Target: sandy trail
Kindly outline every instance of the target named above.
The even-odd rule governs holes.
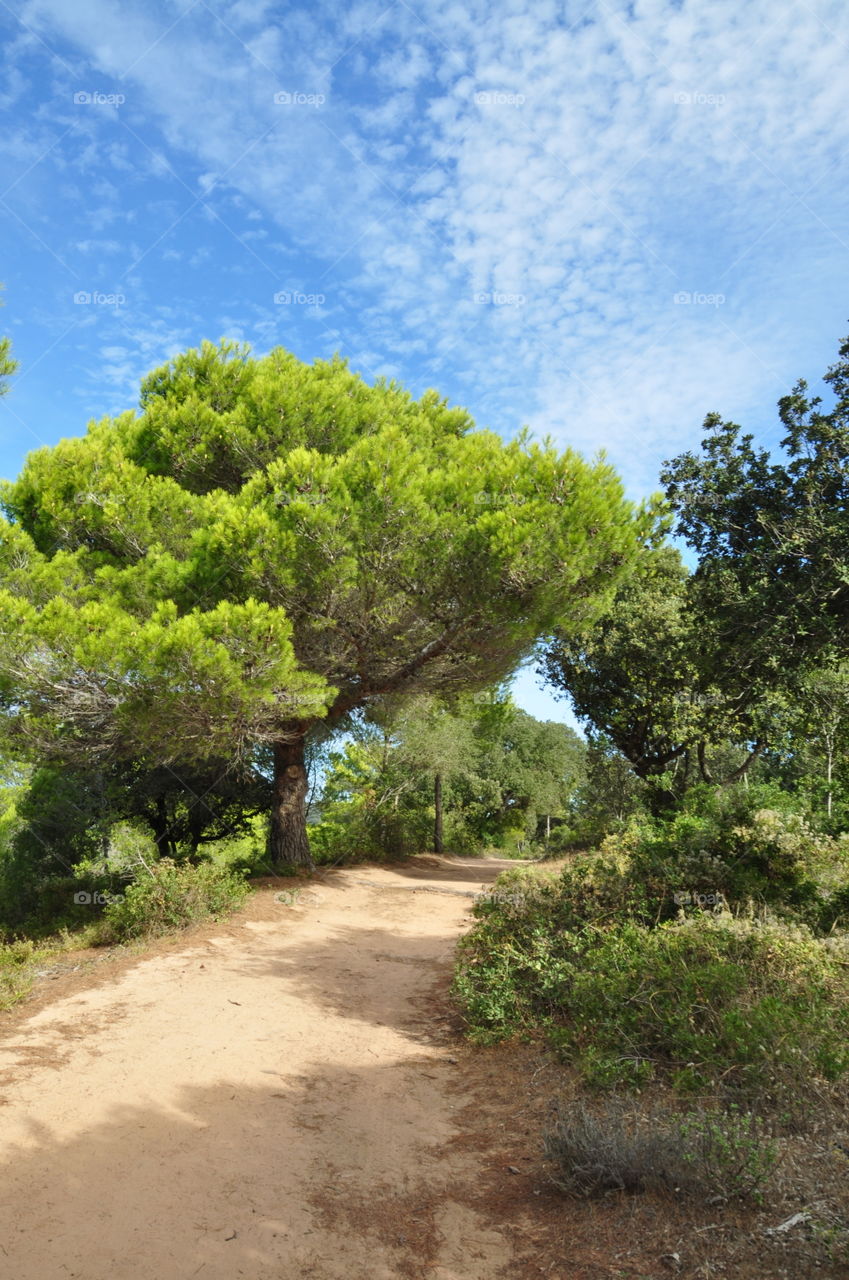
[[[14,1280],[138,1280],[265,1278],[490,1280],[510,1273],[514,1255],[508,1229],[480,1216],[463,1192],[478,1177],[480,1157],[463,1145],[458,1112],[468,1105],[455,1032],[445,1024],[444,994],[455,942],[467,922],[471,893],[492,881],[505,864],[430,859],[403,867],[336,870],[301,891],[296,905],[278,901],[275,889],[261,890],[238,916],[145,958],[128,961],[110,981],[82,980],[75,989],[37,1010],[18,1009],[0,1042],[1,1275]]]

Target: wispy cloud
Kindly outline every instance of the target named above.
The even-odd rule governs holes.
[[[116,221],[134,215],[133,246],[123,265],[137,284],[120,344],[125,354],[108,358],[106,380],[119,386],[146,355],[158,360],[172,341],[217,335],[222,320],[261,342],[284,341],[306,357],[339,347],[368,373],[390,371],[420,390],[433,383],[470,405],[480,420],[510,434],[524,421],[588,452],[604,446],[637,491],[653,487],[659,461],[695,439],[707,409],[760,417],[797,373],[817,371],[842,330],[849,229],[844,199],[849,97],[845,75],[849,14],[834,0],[792,5],[605,0],[563,6],[433,0],[425,8],[403,1],[279,10],[263,2],[155,4],[29,0],[22,11],[27,56],[49,64],[52,89],[14,159],[37,167],[16,191],[16,212],[58,255],[90,256],[98,237],[42,220],[41,202],[51,185],[64,180],[87,198],[74,173],[89,172],[113,190],[88,204],[92,233],[112,224],[98,256],[112,263]],[[323,307],[276,306],[273,295],[287,289],[328,299]],[[37,159],[62,127],[73,132],[43,165]],[[210,295],[190,298],[187,292],[201,275]],[[228,281],[250,282],[238,299]],[[103,367],[91,351],[91,378]]]

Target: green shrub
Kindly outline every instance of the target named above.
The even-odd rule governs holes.
[[[308,826],[311,853],[316,865],[328,865],[340,862],[349,863],[361,862],[369,858],[380,858],[385,856],[385,852],[374,839],[373,833],[365,823],[352,821],[344,823],[333,820],[326,820]]]
[[[32,986],[33,978],[32,968],[39,955],[33,940],[28,939],[14,941],[0,945],[0,1010],[8,1008],[26,995]]]
[[[477,923],[461,944],[454,986],[474,1039],[488,1041],[543,1027],[561,1052],[593,1086],[639,1085],[660,1075],[681,1091],[701,1092],[720,1086],[726,1092],[784,1097],[813,1079],[837,1080],[849,1070],[849,939],[819,939],[803,926],[767,919],[738,919],[698,911],[691,917],[654,926],[653,903],[630,878],[626,856],[610,852],[577,858],[559,875],[528,868],[507,872],[474,908]]]
[[[256,816],[250,820],[250,830],[241,834],[228,836],[215,841],[204,842],[199,848],[194,858],[194,863],[211,862],[238,876],[254,877],[275,874],[267,853],[267,818]]]
[[[849,1071],[849,948],[828,945],[803,929],[775,923],[702,917],[651,929],[631,923],[583,938],[582,960],[563,991],[559,1024],[552,1034],[561,1052],[576,1063],[589,1083],[604,1086],[618,1083],[639,1084],[662,1073],[681,1091],[703,1092],[715,1087],[779,1099],[814,1079],[835,1080]]]
[[[83,934],[85,941],[81,943],[79,933],[70,933],[64,930],[54,936],[37,942],[31,938],[16,938],[0,944],[0,1010],[8,1008],[27,996],[38,977],[43,976],[46,967],[55,970],[57,959],[64,953],[81,945],[88,945],[91,939]]]
[[[558,872],[519,866],[500,875],[491,890],[477,900],[472,910],[479,923],[459,944],[460,959],[454,981],[454,991],[463,1005],[473,1038],[480,1042],[494,1041],[523,1028],[528,1028],[556,1012],[562,981],[570,962],[571,947],[563,947],[563,930],[560,917],[569,907],[560,891],[560,877]]]
[[[760,1189],[776,1164],[777,1148],[762,1119],[737,1109],[694,1111],[679,1115],[613,1098],[590,1107],[582,1100],[558,1107],[555,1121],[544,1135],[544,1151],[554,1166],[552,1179],[559,1188],[575,1196],[588,1196],[616,1189],[636,1192],[659,1189],[703,1197],[760,1199]]]
[[[669,819],[646,822],[629,832],[626,840],[631,856],[631,875],[643,882],[660,909],[661,918],[672,918],[676,910],[675,894],[719,895],[734,908],[750,903],[808,923],[812,928],[827,932],[838,918],[830,903],[836,892],[849,882],[849,859],[845,843],[817,832],[805,816],[787,808],[791,798],[775,787],[760,786],[749,788],[694,788],[688,795],[681,811]]]
[[[814,830],[805,816],[788,810],[788,796],[772,786],[692,789],[681,811],[667,819],[639,819],[604,839],[598,852],[588,860],[577,858],[564,875],[564,895],[573,896],[586,907],[606,899],[612,914],[655,924],[715,907],[750,914],[766,911],[789,921],[804,923],[820,934],[849,924],[849,838],[834,839]]]
[[[182,928],[207,917],[217,917],[238,907],[251,892],[243,877],[208,861],[197,866],[179,865],[168,859],[163,859],[125,889],[123,896],[107,905],[104,911],[101,938],[103,942],[122,941],[137,937],[157,935]]]

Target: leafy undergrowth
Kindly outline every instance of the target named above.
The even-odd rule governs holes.
[[[563,1058],[576,1066],[590,1087],[639,1086],[660,1078],[682,1093],[701,1094],[718,1090],[732,1099],[767,1098],[777,1105],[817,1082],[832,1083],[849,1074],[849,938],[844,933],[821,939],[804,925],[762,916],[738,917],[701,912],[655,925],[647,923],[642,889],[606,857],[578,858],[558,874],[527,869],[503,873],[493,892],[475,906],[477,923],[461,944],[455,987],[474,1039],[491,1042],[518,1032],[544,1030]]]
[[[0,1011],[8,1009],[26,997],[44,971],[54,966],[63,953],[91,945],[93,941],[93,925],[76,933],[64,931],[52,938],[36,942],[30,939],[14,940],[0,944]]]
[[[0,1010],[10,1008],[28,995],[39,976],[55,965],[62,953],[87,948],[113,945],[175,932],[207,919],[217,919],[237,909],[251,892],[243,874],[212,863],[178,866],[166,858],[145,869],[140,878],[125,888],[123,894],[110,896],[98,918],[81,928],[65,929],[51,937],[13,939],[0,943]]]
[[[551,1274],[592,1280],[656,1280],[677,1274],[683,1280],[849,1280],[849,1215],[847,1207],[849,1112],[822,1100],[804,1132],[791,1132],[763,1115],[751,1120],[744,1109],[730,1107],[718,1118],[714,1101],[682,1098],[660,1083],[630,1093],[591,1091],[540,1039],[516,1038],[474,1051],[464,1061],[479,1093],[462,1118],[469,1131],[488,1113],[494,1151],[489,1186],[498,1219],[510,1222],[525,1245],[526,1271],[517,1267],[517,1276]],[[504,1176],[509,1165],[524,1176]]]
[[[161,859],[127,887],[123,894],[109,902],[99,923],[98,939],[101,943],[122,942],[135,938],[156,936],[181,929],[208,918],[217,918],[238,908],[251,892],[243,873],[235,873],[215,863],[203,862],[196,866],[179,865],[168,859]]]
[[[570,859],[565,866],[511,869],[474,905],[475,925],[460,944],[454,987],[471,1038],[479,1044],[541,1037],[574,1085],[567,1104],[560,1095],[543,1137],[552,1182],[574,1196],[640,1192],[693,1200],[693,1204],[785,1203],[796,1194],[801,1207],[817,1198],[816,1171],[804,1154],[811,1135],[828,1127],[836,1137],[826,1143],[829,1163],[849,1156],[849,936],[832,924],[830,933],[819,930],[808,893],[776,910],[762,900],[729,898],[731,874],[717,866],[726,890],[713,894],[702,880],[685,881],[664,858],[647,867],[644,850],[625,849],[620,843]],[[805,1222],[828,1235],[826,1254],[848,1264],[849,1215],[836,1203]]]

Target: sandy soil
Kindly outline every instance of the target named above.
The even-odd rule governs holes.
[[[0,1217],[0,1273],[18,1280],[136,1280],[265,1278],[489,1280],[526,1273],[526,1241],[476,1194],[479,1181],[493,1173],[514,1191],[527,1181],[500,1150],[467,1129],[480,1098],[446,997],[454,943],[466,924],[472,895],[504,868],[502,863],[419,859],[403,867],[335,870],[292,894],[292,880],[265,887],[231,920],[58,982],[7,1018],[0,1046],[0,1157],[4,1165]]]

